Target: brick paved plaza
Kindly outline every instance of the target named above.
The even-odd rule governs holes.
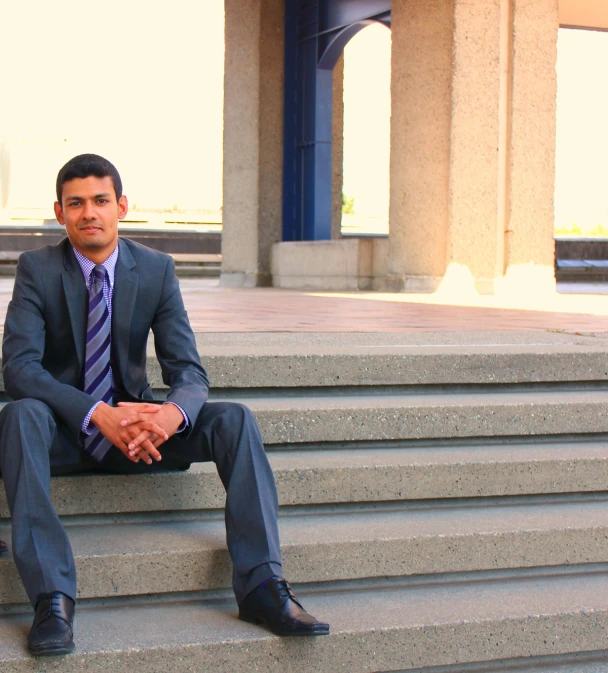
[[[284,290],[272,288],[242,289],[219,288],[217,280],[185,278],[180,281],[190,320],[196,332],[428,332],[517,331],[540,330],[575,332],[608,332],[608,288],[604,286],[566,288],[563,293],[541,298],[477,296],[464,300],[443,295],[361,293],[326,293]],[[13,279],[1,279],[0,284],[0,319],[2,323],[12,290]],[[583,289],[596,294],[582,294]]]

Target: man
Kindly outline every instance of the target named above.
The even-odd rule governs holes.
[[[27,644],[34,655],[63,654],[73,650],[72,624],[76,591],[75,566],[68,538],[50,500],[50,474],[96,469],[121,473],[138,473],[159,469],[185,469],[193,462],[214,460],[225,488],[227,541],[233,564],[233,584],[241,619],[264,624],[278,635],[323,635],[330,628],[306,613],[282,576],[277,521],[277,499],[275,485],[253,414],[244,406],[232,403],[208,403],[208,378],[201,365],[176,278],[172,257],[118,237],[118,221],[126,216],[128,205],[116,167],[100,156],[87,154],[74,157],[58,172],[55,214],[68,233],[63,242],[21,255],[13,295],[7,312],[3,346],[3,370],[6,390],[13,400],[0,414],[0,464],[12,518],[13,556],[35,613]],[[169,391],[165,404],[154,404],[146,376],[146,341],[152,328],[156,352]]]

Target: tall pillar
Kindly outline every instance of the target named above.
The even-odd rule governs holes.
[[[494,291],[495,280],[504,274],[504,242],[506,223],[506,195],[508,154],[510,37],[512,28],[510,9],[511,0],[455,0],[454,18],[450,176],[448,270],[452,287],[457,277],[470,284],[471,278],[478,292],[489,293]]]
[[[556,45],[559,22],[557,0],[431,0],[394,1],[393,26],[390,235],[389,240],[389,275],[395,288],[412,291],[434,291],[446,274],[443,287],[489,293],[501,290],[553,290],[553,203],[556,109]]]
[[[554,214],[553,210],[555,163],[557,37],[559,25],[558,0],[536,0],[532,1],[514,0],[513,79],[511,136],[510,217],[507,240],[506,256],[508,268],[507,276],[526,284],[553,284],[554,252]]]
[[[284,0],[225,0],[224,132],[222,270],[220,284],[227,286],[251,287],[270,284],[270,250],[272,245],[281,240],[282,216],[283,109]]]
[[[452,41],[454,13],[453,0],[394,0],[392,10],[391,139],[388,273],[393,279],[395,288],[410,291],[434,291],[445,272],[448,236],[451,105]]]
[[[553,208],[556,102],[556,43],[559,22],[557,0],[455,0],[454,23],[454,66],[452,86],[452,110],[448,274],[446,287],[454,290],[457,280],[464,280],[457,290],[467,289],[467,284],[482,293],[550,290],[554,288]]]

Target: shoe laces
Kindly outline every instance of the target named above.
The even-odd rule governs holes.
[[[67,623],[66,618],[61,603],[63,597],[60,595],[43,595],[37,605],[37,609],[42,601],[45,601],[44,607],[44,611],[38,616],[37,623],[40,623],[52,616],[58,617]]]
[[[302,610],[304,610],[303,606],[299,602],[295,596],[287,580],[278,580],[276,583],[277,590],[280,598],[286,600],[291,600],[297,604]]]
[[[52,596],[50,603],[50,611],[54,614],[60,616],[62,612],[61,605],[61,598],[63,597],[57,596]]]

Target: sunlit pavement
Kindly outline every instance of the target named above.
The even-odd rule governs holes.
[[[217,279],[181,279],[183,296],[195,332],[422,332],[522,331],[537,330],[588,333],[608,333],[608,286],[599,284],[590,286],[581,285],[560,287],[560,292],[537,297],[531,296],[502,297],[476,295],[465,298],[443,294],[331,293],[284,290],[272,288],[240,289],[220,288]],[[0,279],[0,319],[3,323],[13,284],[13,279]]]
[[[181,284],[185,302],[193,328],[198,332],[362,332],[553,330],[577,332],[608,332],[608,300],[604,285],[597,288],[573,287],[560,288],[561,292],[539,297],[532,296],[498,297],[472,294],[465,299],[444,293],[428,294],[357,292],[343,293],[330,293],[284,290],[273,288],[239,289],[221,288],[217,280],[201,279],[182,279]],[[13,284],[12,279],[1,279],[0,284],[0,318],[3,322]],[[601,290],[604,294],[580,294],[578,290]]]

